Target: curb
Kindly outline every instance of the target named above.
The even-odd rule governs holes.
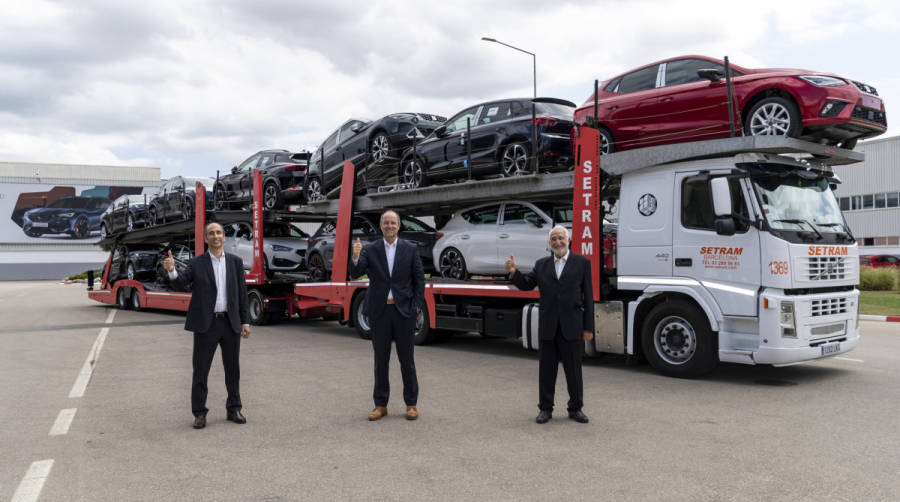
[[[892,316],[870,315],[859,315],[860,320],[872,321],[893,322],[900,322],[900,316]]]

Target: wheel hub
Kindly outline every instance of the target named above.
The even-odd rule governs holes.
[[[697,347],[697,336],[690,323],[681,317],[671,316],[657,324],[656,332],[654,338],[654,343],[657,354],[668,363],[674,365],[683,364],[691,359]]]

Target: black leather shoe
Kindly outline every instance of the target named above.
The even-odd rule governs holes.
[[[580,410],[575,411],[570,411],[568,414],[569,418],[577,422],[582,423],[589,423],[589,418]]]
[[[227,420],[239,424],[246,424],[246,419],[238,409],[234,411],[227,411]]]
[[[536,423],[540,424],[544,424],[548,422],[552,417],[552,412],[547,410],[541,410],[539,414],[535,419]]]
[[[201,429],[205,427],[206,425],[206,415],[200,415],[195,417],[192,427],[195,429]]]

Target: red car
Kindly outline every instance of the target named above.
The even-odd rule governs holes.
[[[593,124],[594,100],[593,94],[575,113],[575,124],[597,125],[601,132],[603,153],[662,144],[728,137],[730,130],[727,107],[727,93],[723,61],[703,56],[689,55],[661,61],[635,69],[599,84],[597,124]],[[750,69],[731,64],[735,111],[735,127],[745,135],[784,135],[852,149],[857,141],[885,133],[887,126],[885,108],[874,87],[829,73],[790,69]]]
[[[860,264],[864,266],[881,267],[900,267],[900,257],[893,255],[864,255],[860,257]]]

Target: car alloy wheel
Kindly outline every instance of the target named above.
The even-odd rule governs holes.
[[[306,195],[307,201],[314,201],[320,199],[322,196],[322,189],[320,181],[316,176],[308,180],[306,190]]]
[[[278,187],[273,181],[265,185],[263,195],[264,208],[270,210],[279,208],[280,204],[280,191]]]
[[[409,160],[404,164],[400,178],[400,183],[408,185],[412,188],[419,188],[424,186],[424,174],[421,163],[415,160]]]
[[[193,218],[193,206],[190,200],[185,200],[182,204],[182,216],[184,220],[189,220]]]
[[[155,208],[151,207],[148,211],[148,218],[147,222],[148,226],[154,226],[158,224],[157,217],[157,213]]]
[[[600,155],[606,155],[614,152],[614,143],[610,134],[606,129],[602,128],[598,129],[600,138]]]
[[[501,161],[502,176],[509,177],[528,172],[528,163],[529,161],[528,154],[523,143],[510,143],[504,148]]]
[[[126,270],[126,275],[128,280],[134,280],[135,278],[135,271],[133,263],[128,262]]]
[[[390,152],[390,143],[387,135],[383,133],[378,133],[373,138],[370,145],[370,154],[372,163],[379,163],[389,156]]]
[[[127,215],[126,225],[127,231],[133,231],[134,229],[134,217],[130,214]]]
[[[467,278],[468,274],[466,268],[465,261],[461,253],[456,248],[446,248],[441,254],[439,260],[439,269],[442,277],[462,280]]]
[[[800,127],[800,117],[795,105],[786,99],[779,97],[770,97],[758,102],[750,111],[745,128],[748,134],[752,136],[766,135],[787,136],[796,137]]]
[[[309,257],[308,266],[310,278],[315,282],[324,281],[326,277],[327,272],[323,258],[320,254],[317,253]]]

